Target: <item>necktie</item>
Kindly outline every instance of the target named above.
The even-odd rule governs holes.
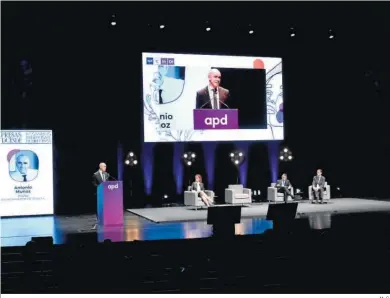
[[[105,176],[103,172],[102,174],[102,180],[104,183],[105,180]]]
[[[283,186],[285,186],[285,182],[286,181],[282,180],[283,182]]]
[[[164,90],[160,89],[158,90],[159,92],[159,104],[163,104],[162,95],[162,91]]]
[[[214,109],[218,109],[218,104],[217,93],[217,89],[213,89],[213,103]]]
[[[25,177],[28,175],[22,175],[23,177],[23,182],[27,182],[27,178]]]

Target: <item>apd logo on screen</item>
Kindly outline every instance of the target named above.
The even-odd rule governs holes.
[[[174,65],[174,58],[159,58],[147,57],[146,60],[146,64],[149,65]]]

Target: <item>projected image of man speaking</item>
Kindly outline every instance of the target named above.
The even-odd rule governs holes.
[[[30,154],[26,154],[22,152],[18,154],[17,154],[15,158],[15,170],[9,172],[10,176],[14,181],[23,182],[28,182],[33,180],[37,177],[38,173],[38,169],[34,169],[32,165],[33,163],[29,155],[32,155]],[[35,156],[32,156],[37,159],[35,153],[31,153]],[[35,165],[38,162],[34,162]]]
[[[196,95],[196,109],[230,109],[226,103],[229,99],[230,94],[229,90],[224,88],[220,86],[221,80],[221,72],[217,69],[211,69],[208,74],[208,78],[209,82],[208,86],[198,91]]]

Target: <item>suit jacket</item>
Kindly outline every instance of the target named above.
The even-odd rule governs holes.
[[[283,187],[282,179],[278,180],[277,181],[277,182],[275,186],[277,188]],[[291,187],[291,184],[289,180],[287,179],[285,180],[285,184],[284,186],[288,188]]]
[[[324,176],[320,176],[320,177],[319,179],[317,175],[313,177],[313,179],[312,186],[315,187],[318,185],[321,187],[325,187],[325,183],[326,181]]]
[[[193,182],[191,188],[191,190],[193,190],[197,191],[197,183],[195,182]],[[204,185],[203,183],[200,183],[200,190],[203,191],[205,190]]]
[[[98,171],[94,173],[92,177],[92,184],[96,187],[103,182],[102,177],[99,171]],[[105,179],[105,181],[108,181],[110,176],[107,172],[103,172],[102,174],[104,175]]]
[[[208,88],[208,86],[206,86],[206,87],[198,91],[197,90],[196,99],[196,109],[212,109],[212,105],[210,96]],[[221,87],[218,87],[219,101],[219,105],[220,109],[228,109],[227,105],[226,107],[225,105],[229,98],[230,94],[229,90]]]
[[[38,175],[38,170],[32,169],[28,169],[26,175],[26,182],[29,182],[35,179]],[[10,173],[11,178],[15,181],[22,182],[24,182],[24,175],[23,175],[17,170],[15,171]]]

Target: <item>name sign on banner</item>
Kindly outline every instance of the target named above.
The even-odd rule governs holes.
[[[20,131],[2,130],[0,140],[0,216],[53,215],[53,166],[52,131]]]
[[[201,130],[224,129],[239,129],[238,122],[238,109],[222,109],[218,110],[210,109],[194,109],[194,130]]]

